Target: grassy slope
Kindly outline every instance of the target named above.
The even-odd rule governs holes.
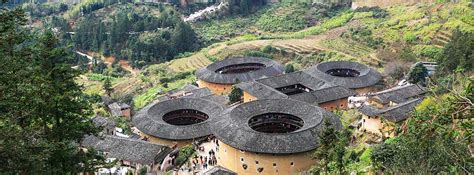
[[[458,27],[465,31],[473,31],[474,11],[464,3],[459,4],[446,4],[411,6],[409,7],[399,6],[388,8],[389,16],[382,19],[373,18],[371,12],[362,12],[344,11],[332,18],[326,20],[319,25],[311,27],[295,32],[273,33],[267,32],[260,35],[250,34],[253,32],[245,31],[240,35],[223,42],[217,43],[194,53],[190,56],[144,69],[142,73],[157,67],[162,67],[161,69],[172,74],[177,72],[192,71],[210,64],[211,60],[222,59],[232,55],[241,54],[243,50],[258,50],[268,45],[301,55],[329,52],[335,53],[337,59],[357,60],[375,65],[382,63],[375,56],[375,50],[367,46],[363,43],[339,37],[341,33],[352,27],[363,25],[367,26],[373,33],[374,37],[381,37],[387,43],[395,43],[406,40],[410,35],[415,35],[417,39],[413,43],[416,55],[422,55],[423,49],[442,46],[440,42],[434,42],[444,38],[438,35],[448,35],[453,28]],[[129,93],[136,95],[134,100],[136,107],[140,108],[158,96],[156,92],[177,88],[182,84],[193,81],[195,77],[188,77],[184,80],[169,84],[169,88],[163,88],[158,80],[164,74],[150,74],[146,76],[126,77],[115,80],[116,94]],[[220,33],[214,33],[217,29],[213,29],[206,33],[210,36],[221,35]],[[256,16],[269,13],[267,8],[264,13],[258,13],[254,16],[249,16],[249,20]],[[209,26],[200,27],[198,31],[208,30]],[[225,22],[230,26],[236,18]],[[228,28],[224,25],[221,30],[230,30],[234,27]],[[217,21],[210,21],[211,27]],[[255,25],[248,28],[259,28]],[[97,89],[97,85],[90,86]]]

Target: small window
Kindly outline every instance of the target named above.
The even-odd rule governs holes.
[[[293,166],[294,166],[294,162],[291,162],[290,165]]]
[[[276,165],[277,167],[276,163],[273,163],[274,168]]]
[[[239,160],[242,162],[245,160],[242,158]]]
[[[255,161],[256,164],[259,164],[259,161]]]

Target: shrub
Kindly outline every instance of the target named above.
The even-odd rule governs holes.
[[[406,34],[405,32],[404,38],[407,43],[413,43],[417,40],[417,36],[415,34],[411,32],[407,32]]]
[[[362,8],[358,8],[354,11],[357,12],[371,12],[373,13],[373,17],[376,18],[384,18],[388,16],[389,14],[386,10],[379,7],[360,7]]]
[[[246,52],[245,50],[243,54],[244,56],[259,57],[263,57],[273,59],[273,56],[269,54],[259,51],[253,50],[246,50]]]
[[[185,145],[187,146],[183,146],[179,151],[178,156],[175,161],[176,166],[180,167],[181,166],[188,160],[188,158],[192,156],[195,152],[194,147],[193,149],[192,145]]]
[[[267,45],[261,49],[262,52],[267,53],[274,53],[276,50],[276,48],[275,48],[270,45]]]

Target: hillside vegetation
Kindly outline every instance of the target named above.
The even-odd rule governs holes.
[[[473,11],[468,3],[441,3],[432,5],[396,6],[389,8],[363,8],[356,10],[338,10],[323,18],[318,17],[319,21],[308,28],[309,22],[307,20],[302,30],[293,29],[274,32],[260,28],[258,21],[271,21],[270,17],[281,18],[272,13],[289,14],[281,11],[293,11],[304,5],[291,5],[283,4],[266,7],[246,17],[241,16],[198,22],[193,25],[199,36],[205,40],[220,41],[196,52],[183,54],[180,58],[164,64],[168,65],[165,69],[172,72],[190,72],[207,65],[214,61],[237,55],[267,56],[276,59],[285,64],[294,64],[297,70],[322,61],[337,60],[357,60],[376,67],[387,75],[393,73],[391,69],[384,70],[384,65],[407,66],[416,61],[435,61],[445,44],[449,42],[453,30],[458,28],[464,32],[473,32]],[[115,88],[118,95],[125,91],[129,94],[133,94],[135,103],[139,103],[138,108],[151,101],[161,93],[162,88],[158,88],[161,84],[158,78],[152,78],[153,74],[148,76],[151,82],[146,83],[137,77],[130,77],[117,80]],[[299,23],[297,19],[294,26],[298,26]],[[133,81],[134,85],[126,85]],[[150,68],[145,68],[142,72],[146,71]]]

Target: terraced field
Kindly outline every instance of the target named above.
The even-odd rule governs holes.
[[[180,72],[191,71],[204,67],[212,63],[211,62],[203,53],[197,53],[192,56],[174,60],[171,62],[169,67],[172,71],[176,72]]]

